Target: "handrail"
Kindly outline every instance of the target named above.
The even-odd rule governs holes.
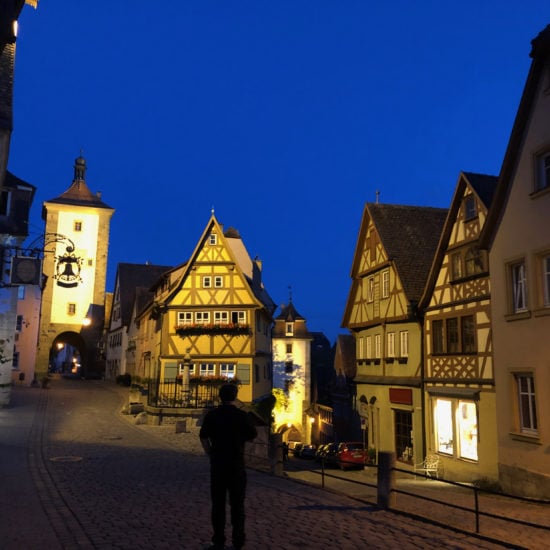
[[[479,500],[479,494],[493,495],[500,498],[521,501],[531,505],[544,506],[550,506],[550,501],[536,499],[503,493],[441,478],[435,480],[424,474],[420,474],[413,471],[392,467],[394,473],[399,472],[410,476],[424,478],[431,483],[455,486],[472,492],[474,502],[472,507],[454,503],[447,500],[442,500],[426,495],[409,491],[401,488],[393,487],[392,492],[435,504],[439,504],[462,512],[473,513],[475,517],[475,530],[469,529],[462,526],[452,526],[433,519],[432,514],[428,517],[426,514],[414,512],[413,515],[426,519],[435,524],[443,525],[467,533],[473,533],[484,537],[489,536],[481,533],[480,518],[488,518],[506,523],[535,529],[545,532],[550,532],[550,525],[546,525],[504,514],[497,514],[487,509],[482,511]],[[331,478],[353,484],[379,489],[378,484],[368,483],[363,480],[346,477],[326,472],[324,460],[320,460],[319,468],[304,468],[309,472],[321,476],[321,486],[325,489],[325,478]],[[394,506],[388,506],[389,510],[402,513],[404,510]],[[376,502],[360,499],[365,502],[376,505]],[[378,469],[378,466],[369,464],[365,466]],[[550,508],[548,512],[550,518]],[[492,539],[496,535],[491,535]],[[289,465],[287,461],[287,470]]]

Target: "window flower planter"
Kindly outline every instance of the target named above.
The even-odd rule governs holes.
[[[188,324],[184,325],[178,325],[175,327],[175,331],[179,336],[206,335],[229,335],[234,336],[251,335],[251,330],[248,325],[234,324]]]

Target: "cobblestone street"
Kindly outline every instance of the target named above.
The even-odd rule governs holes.
[[[48,390],[22,387],[13,389],[12,406],[0,410],[1,469],[6,479],[0,498],[2,509],[0,545],[4,550],[93,548],[102,549],[202,549],[211,543],[208,462],[201,450],[196,431],[176,434],[174,427],[137,425],[119,413],[128,399],[128,391],[108,382],[55,379]],[[303,549],[421,548],[500,548],[504,546],[390,512],[383,511],[338,493],[327,491],[288,479],[250,470],[247,500],[247,549]]]

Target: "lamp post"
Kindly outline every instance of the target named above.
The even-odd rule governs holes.
[[[182,395],[184,403],[189,405],[190,397],[190,376],[191,356],[190,354],[191,348],[187,348],[183,360],[182,386]]]

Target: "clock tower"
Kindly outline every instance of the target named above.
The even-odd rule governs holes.
[[[43,203],[42,216],[45,222],[43,273],[45,277],[42,299],[36,370],[39,377],[49,370],[81,376],[94,372],[98,340],[102,332],[104,319],[106,277],[109,239],[110,220],[115,210],[102,201],[100,193],[92,194],[86,182],[86,160],[80,155],[74,164],[74,176],[71,186],[61,195]]]

